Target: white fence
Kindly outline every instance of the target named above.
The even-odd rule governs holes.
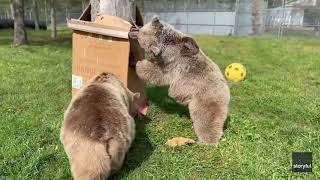
[[[291,8],[275,8],[266,10],[266,26],[270,27],[270,28],[282,25],[287,26],[292,26],[296,27],[300,26],[301,27],[303,26],[304,14],[304,9],[289,7]]]
[[[165,22],[169,23],[179,30],[186,33],[193,34],[201,34],[224,35],[230,35],[234,33],[235,19],[235,12],[159,12],[161,13],[153,12],[148,12],[144,14],[144,18],[145,22],[149,22],[154,15],[159,15],[161,20],[165,21]]]

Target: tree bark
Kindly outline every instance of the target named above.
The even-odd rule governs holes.
[[[69,19],[69,13],[68,8],[68,4],[66,4],[65,9],[65,19]]]
[[[97,15],[104,15],[117,16],[127,21],[131,22],[131,21],[135,22],[136,12],[136,4],[134,0],[90,0],[91,6],[91,21],[95,20]]]
[[[6,10],[6,19],[10,19],[11,18],[11,14],[9,10]]]
[[[23,0],[13,0],[14,18],[14,45],[18,46],[19,45],[27,44],[27,34],[25,30],[24,21],[24,5]]]
[[[45,22],[47,26],[48,24],[48,12],[47,8],[48,10],[47,6],[48,8],[47,4],[47,0],[45,0],[44,2],[44,6],[45,10],[44,8],[45,12]]]
[[[314,26],[315,36],[320,36],[320,11],[318,8],[314,13]]]
[[[11,16],[13,20],[14,18],[14,12],[13,3],[10,3]]]
[[[91,21],[95,21],[96,18],[99,12],[100,7],[100,3],[99,0],[90,0],[91,8]]]
[[[55,1],[53,0],[51,0],[51,4],[50,2],[51,8],[51,16],[50,14],[51,18],[51,37],[53,40],[57,39],[57,34],[56,19],[56,14],[55,5]]]
[[[38,8],[38,4],[37,0],[33,0],[33,4],[34,14],[35,30],[39,30],[39,15]]]
[[[315,27],[314,28],[315,32],[315,36],[320,36],[320,17],[317,17],[315,21]]]
[[[257,35],[261,33],[262,25],[261,19],[262,20],[261,14],[262,9],[261,7],[263,2],[260,0],[253,0],[252,5],[252,14],[253,18],[252,20],[252,24],[253,28],[252,26],[253,35]]]

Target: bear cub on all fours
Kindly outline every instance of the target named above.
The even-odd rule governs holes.
[[[151,54],[151,57],[147,60],[138,61],[136,65],[136,70],[139,77],[144,80],[159,86],[164,85],[169,85],[169,96],[183,105],[187,105],[189,109],[191,118],[193,122],[194,130],[198,138],[198,143],[214,144],[218,144],[219,140],[223,134],[223,129],[224,123],[227,117],[230,94],[226,81],[218,66],[201,51],[194,39],[176,30],[170,25],[159,20],[159,17],[155,16],[151,22],[142,27],[136,35],[140,45],[146,52]]]
[[[135,136],[135,123],[133,117],[138,108],[137,100],[139,99],[139,93],[135,94],[125,87],[123,83],[114,75],[110,73],[101,73],[88,82],[78,93],[73,99],[65,113],[64,122],[62,126],[60,138],[70,162],[73,177],[77,180],[100,179],[105,179],[113,172],[121,168],[126,154]]]

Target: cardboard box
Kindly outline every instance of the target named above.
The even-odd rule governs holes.
[[[128,22],[120,18],[112,16],[101,16],[97,17],[95,22],[84,21],[91,18],[86,14],[91,11],[87,11],[78,19],[74,19],[68,20],[68,26],[73,29],[72,42],[73,45],[72,50],[72,95],[74,96],[85,83],[94,76],[102,72],[111,72],[118,76],[121,81],[133,92],[140,92],[141,96],[140,103],[141,105],[146,103],[146,94],[144,88],[144,84],[138,77],[133,67],[129,67],[129,56],[133,54],[135,58],[139,60],[144,58],[144,54],[142,49],[137,48],[135,42],[130,42],[128,35],[132,25]]]

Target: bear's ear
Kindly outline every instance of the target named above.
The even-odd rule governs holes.
[[[158,15],[154,15],[156,16],[153,16],[152,21],[152,26],[157,27],[161,27],[162,25],[160,21],[160,19]]]
[[[199,47],[196,42],[193,38],[188,36],[184,36],[182,39],[182,47],[181,54],[185,56],[188,56],[197,54],[199,51]]]
[[[152,45],[151,48],[151,50],[154,56],[158,56],[161,52],[160,48]]]

